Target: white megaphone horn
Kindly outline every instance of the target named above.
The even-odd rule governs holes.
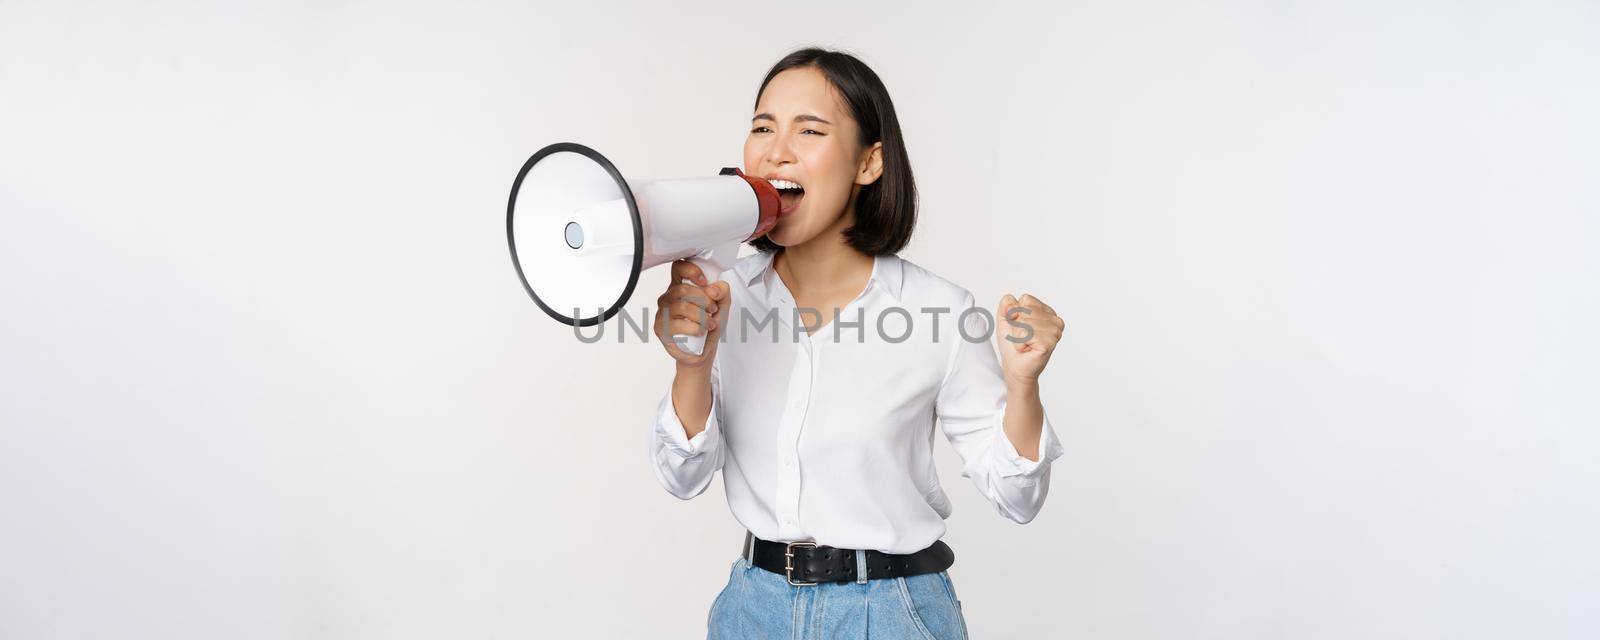
[[[776,189],[765,179],[747,176],[735,168],[723,169],[720,176],[627,182],[611,162],[593,149],[574,143],[558,143],[542,148],[525,162],[512,185],[507,211],[506,228],[513,264],[528,294],[552,318],[572,326],[589,326],[608,320],[629,300],[642,270],[687,257],[701,268],[709,283],[734,265],[740,243],[767,233],[776,222],[781,203]],[[705,336],[686,336],[677,341],[690,353],[701,354]]]

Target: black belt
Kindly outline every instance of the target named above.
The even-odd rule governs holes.
[[[754,566],[784,576],[791,586],[808,586],[823,582],[848,582],[857,580],[857,551],[852,549],[843,549],[806,542],[785,543],[762,540],[747,531],[745,548],[740,552],[748,557]],[[944,571],[954,564],[954,551],[942,541],[935,541],[931,546],[910,554],[890,554],[872,550],[865,550],[865,562],[868,580],[901,577]]]

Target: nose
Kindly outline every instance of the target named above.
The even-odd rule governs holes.
[[[773,135],[766,151],[765,158],[767,162],[775,167],[780,167],[794,162],[794,156],[790,147],[791,141],[790,136],[783,134]]]

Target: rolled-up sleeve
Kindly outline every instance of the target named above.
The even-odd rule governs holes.
[[[720,407],[719,394],[720,390],[719,371],[714,360],[712,375],[712,404],[703,430],[692,438],[686,437],[686,429],[677,416],[670,387],[658,405],[651,429],[649,451],[652,467],[659,482],[669,493],[680,499],[687,500],[703,493],[717,470],[722,466],[723,450],[719,413]]]
[[[949,367],[936,399],[936,414],[941,429],[963,460],[963,476],[971,479],[981,492],[1003,517],[1018,523],[1029,523],[1040,511],[1048,493],[1050,463],[1064,453],[1046,410],[1039,441],[1039,460],[1030,460],[1021,456],[1005,433],[1003,425],[1006,406],[1006,390],[996,352],[990,342],[968,342],[957,332]],[[992,335],[982,313],[969,313],[959,316],[965,325],[964,335],[975,337]],[[973,299],[969,292],[964,309],[972,307]]]

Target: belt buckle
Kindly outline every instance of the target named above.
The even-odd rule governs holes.
[[[794,586],[814,586],[818,584],[817,582],[796,582],[792,576],[793,567],[792,563],[794,556],[793,549],[797,546],[805,546],[815,549],[818,545],[813,542],[806,542],[803,541],[787,543],[785,553],[785,578],[789,585]]]

